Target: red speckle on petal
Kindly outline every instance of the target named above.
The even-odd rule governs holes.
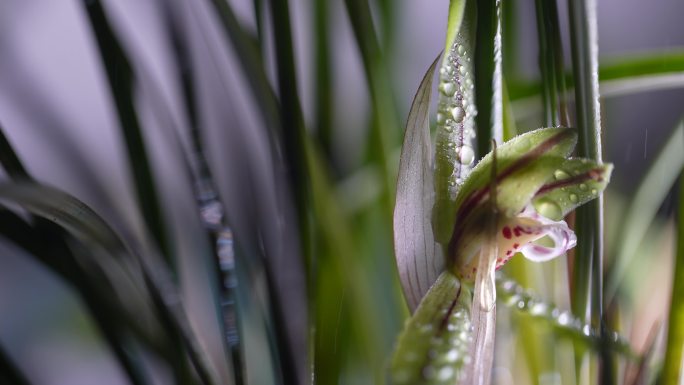
[[[511,231],[511,230],[508,226],[504,227],[502,231],[503,235],[506,239],[511,239],[512,236]]]
[[[512,252],[511,250],[507,250],[506,253],[507,256],[510,256]]]
[[[514,243],[513,246],[514,250],[515,249],[519,248],[520,245],[518,243]]]

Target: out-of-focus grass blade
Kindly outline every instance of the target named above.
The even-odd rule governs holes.
[[[354,350],[361,354],[358,360],[368,367],[368,371],[378,373],[382,371],[382,363],[385,358],[381,356],[381,348],[377,343],[377,337],[381,332],[383,326],[379,324],[377,318],[372,316],[375,309],[372,303],[367,275],[362,271],[355,241],[347,220],[340,211],[321,157],[311,141],[307,145],[308,166],[312,184],[313,211],[320,234],[321,252],[317,272],[323,271],[332,275],[317,277],[317,281],[331,281],[319,283],[321,288],[327,288],[316,300],[316,317],[314,369],[313,375],[318,383],[336,383],[342,374],[333,370],[341,368],[343,363],[330,361],[338,361],[342,353],[337,353],[336,337],[337,326],[320,322],[337,311],[340,315],[342,311],[331,306],[342,296],[346,296],[351,307],[349,318],[353,332],[353,340],[344,342],[345,346],[355,342]]]
[[[631,201],[625,211],[625,216],[621,222],[623,227],[618,230],[615,243],[611,249],[616,250],[615,255],[611,258],[606,280],[606,299],[612,301],[618,292],[626,273],[637,254],[638,247],[644,238],[649,227],[652,223],[659,208],[662,204],[671,188],[675,183],[680,170],[684,167],[684,153],[682,145],[684,141],[684,119],[677,126],[646,173],[632,197]]]
[[[684,52],[678,51],[673,51],[618,58],[612,58],[602,61],[599,67],[600,90],[602,97],[622,95],[626,93],[632,93],[644,90],[650,90],[663,88],[684,87]],[[515,101],[537,95],[541,87],[540,82],[515,82],[510,86],[511,99]],[[565,72],[564,78],[570,92],[574,86],[573,75]]]
[[[662,383],[669,384],[681,383],[684,378],[684,263],[684,167],[680,167],[678,207],[677,214],[677,227],[675,263],[673,274],[673,284],[669,315],[666,352],[662,377]],[[684,144],[684,140],[679,140],[680,150]]]
[[[94,33],[117,112],[121,131],[125,141],[130,169],[135,183],[139,207],[142,213],[143,218],[148,228],[167,263],[173,270],[174,266],[171,260],[170,245],[168,241],[166,228],[155,183],[144,140],[142,129],[134,101],[135,76],[131,63],[113,31],[102,4],[99,0],[83,0],[83,5]]]
[[[38,217],[34,228],[12,212],[0,208],[0,234],[24,249],[77,288],[96,323],[120,364],[134,385],[144,385],[148,383],[142,370],[137,363],[138,359],[134,358],[134,351],[122,337],[121,330],[128,323],[120,318],[107,303],[97,296],[97,290],[93,290],[88,281],[82,268],[76,261],[71,251],[60,235],[57,235],[51,223]],[[14,179],[32,180],[0,127],[0,162],[8,174]],[[92,274],[95,269],[89,269]]]
[[[328,0],[313,0],[313,16],[315,53],[315,123],[316,133],[323,152],[330,163],[335,167],[334,158],[333,117],[333,85],[331,61],[331,43],[330,32],[331,26],[330,21],[332,20],[331,16],[330,3]]]
[[[391,385],[412,384],[458,384],[463,378],[465,368],[472,359],[469,354],[472,337],[470,314],[470,293],[451,272],[443,272],[423,299],[400,335],[390,363]]]
[[[135,349],[130,343],[129,333],[154,349],[158,349],[153,336],[145,336],[145,331],[136,327],[141,322],[140,315],[125,317],[125,311],[115,302],[116,294],[107,283],[107,279],[96,269],[90,268],[86,269],[80,264],[54,225],[47,221],[38,220],[36,226],[32,227],[17,215],[7,210],[0,209],[0,235],[25,250],[76,288],[103,336],[133,385],[145,385],[149,383],[136,355]]]
[[[253,42],[240,25],[230,3],[224,0],[205,0],[213,8],[228,39],[234,47],[243,72],[250,85],[250,89],[259,107],[262,111],[272,141],[273,149],[278,155],[282,151],[280,143],[280,134],[277,130],[281,125],[278,100],[268,80],[258,47]]]
[[[31,384],[22,372],[15,364],[5,352],[4,348],[0,344],[0,385],[29,385]]]
[[[444,263],[441,248],[434,240],[431,217],[434,200],[432,160],[432,149],[430,136],[429,117],[431,95],[434,72],[439,60],[439,56],[429,68],[418,89],[409,113],[400,162],[393,222],[394,232],[394,250],[404,295],[412,313],[415,310],[423,296],[444,268]]]
[[[373,152],[373,160],[379,164],[384,183],[383,189],[385,193],[381,196],[388,211],[388,219],[391,212],[391,204],[394,200],[394,189],[395,177],[390,166],[389,156],[391,155],[391,150],[398,142],[398,129],[400,125],[397,120],[397,114],[385,58],[385,54],[382,50],[375,32],[370,6],[367,0],[345,0],[346,7],[360,52],[370,93],[373,121],[371,129],[371,142],[375,142],[377,146]]]
[[[236,259],[232,231],[227,221],[224,205],[219,199],[217,188],[206,158],[199,125],[194,74],[192,63],[184,38],[181,34],[180,22],[174,13],[175,11],[169,3],[164,3],[165,21],[169,37],[171,41],[184,97],[184,105],[189,122],[190,140],[190,148],[183,151],[181,141],[176,130],[172,128],[172,135],[184,157],[189,180],[193,181],[194,190],[199,216],[211,240],[212,257],[206,258],[211,270],[217,279],[210,280],[218,317],[226,356],[224,360],[232,362],[232,372],[234,384],[239,385],[245,383],[244,364],[243,335],[240,323],[237,286],[246,284],[245,280],[238,277],[236,264],[243,262]]]
[[[537,31],[540,50],[539,61],[542,77],[542,94],[544,102],[545,117],[544,124],[550,126],[568,125],[567,110],[564,102],[565,94],[565,80],[563,76],[563,52],[556,1],[536,0]]]
[[[67,231],[86,246],[93,255],[84,255],[78,260],[89,268],[100,269],[117,291],[121,309],[127,309],[129,317],[138,317],[143,325],[149,326],[153,320],[157,320],[171,342],[173,350],[166,353],[175,359],[177,367],[172,367],[176,372],[177,380],[195,383],[184,359],[186,353],[202,383],[208,385],[212,382],[202,358],[198,354],[183,322],[181,310],[178,303],[167,303],[167,299],[177,296],[172,287],[165,283],[163,293],[159,288],[160,281],[167,281],[168,277],[161,278],[165,270],[160,261],[153,258],[144,261],[125,245],[114,231],[90,208],[75,198],[54,188],[28,183],[2,183],[0,187],[0,200],[20,205],[34,215],[51,221]],[[152,272],[147,270],[145,262],[156,263]],[[154,309],[154,313],[146,316],[146,309]]]
[[[23,164],[17,155],[8,139],[4,133],[4,129],[0,121],[0,163],[10,177],[16,178],[31,179]]]

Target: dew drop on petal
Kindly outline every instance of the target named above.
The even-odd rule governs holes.
[[[451,109],[450,110],[451,115],[454,121],[458,123],[462,122],[465,115],[465,110],[461,107],[458,106]]]
[[[554,171],[554,176],[556,180],[561,180],[569,178],[570,176],[568,173],[563,170],[559,170],[561,169]]]
[[[585,191],[588,189],[587,185],[583,183],[579,185],[580,190]]]
[[[440,84],[440,90],[443,94],[447,96],[453,96],[456,90],[456,86],[451,82],[444,82]]]
[[[474,161],[475,156],[474,152],[472,148],[468,146],[464,146],[460,149],[459,154],[459,159],[461,164],[465,165],[469,165],[473,163]]]
[[[560,207],[556,203],[549,200],[541,200],[538,206],[538,213],[545,217],[552,219],[556,219],[562,217],[562,212]]]
[[[569,196],[569,200],[573,203],[577,203],[578,202],[578,198],[576,194],[570,194]]]

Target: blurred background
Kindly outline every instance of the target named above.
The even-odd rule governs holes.
[[[320,142],[334,198],[325,209],[340,214],[348,224],[330,228],[345,249],[300,243],[294,196],[286,189],[278,156],[273,155],[259,102],[248,92],[250,77],[239,67],[240,54],[228,44],[217,19],[205,1],[189,0],[174,2],[186,31],[197,80],[199,108],[207,154],[220,194],[245,255],[271,252],[281,296],[264,295],[267,278],[257,269],[249,286],[264,301],[281,301],[289,318],[285,327],[292,333],[295,352],[310,351],[307,305],[317,304],[319,343],[331,349],[320,354],[328,378],[319,378],[319,383],[377,383],[407,313],[398,285],[392,250],[390,221],[382,201],[383,177],[373,157],[378,145],[368,129],[375,121],[371,88],[349,16],[343,1],[294,0],[290,1],[298,88],[306,127]],[[3,0],[0,4],[0,121],[16,150],[36,179],[75,195],[104,217],[120,234],[144,242],[144,222],[136,206],[126,154],[94,37],[81,3],[74,0]],[[135,95],[166,217],[173,235],[184,304],[202,349],[217,358],[222,349],[210,291],[211,271],[196,256],[207,248],[196,214],[193,192],[183,174],[174,130],[186,143],[184,102],[165,21],[163,1],[116,0],[102,1],[114,28],[142,78]],[[0,242],[0,342],[36,385],[127,384],[72,288],[9,242]],[[678,82],[634,93],[603,87],[604,158],[616,166],[606,197],[609,255],[614,254],[624,207],[684,112],[684,90]],[[396,168],[406,114],[422,76],[445,42],[447,0],[418,1],[371,0],[372,15],[383,56],[381,71],[386,77],[390,111],[386,111],[392,176]],[[601,62],[660,51],[684,50],[684,1],[605,0],[597,2]],[[633,315],[625,327],[635,350],[641,351],[653,325],[664,320],[669,302],[673,233],[670,218],[673,202],[663,204],[645,242],[638,244],[639,262],[626,273],[626,311],[646,310]],[[512,17],[504,55],[506,80],[523,84],[539,80],[534,1],[507,0]],[[272,84],[278,83],[272,40],[268,12],[257,19],[252,0],[231,0],[239,21],[252,36],[262,36],[260,47]],[[261,358],[269,349],[268,337],[249,322],[243,322],[248,383],[265,384],[274,381]],[[554,279],[563,279],[559,266],[533,267],[529,284],[546,298],[567,306],[567,290],[554,289]],[[541,126],[541,99],[527,96],[512,102],[520,131]],[[322,254],[351,253],[319,260],[315,286],[306,291],[305,267],[295,265],[306,248]],[[514,344],[503,345],[495,377],[499,383],[511,383],[516,374],[505,361],[514,355]],[[225,380],[231,367],[214,357],[212,367]],[[167,369],[152,362],[160,374],[155,383],[168,384]],[[567,24],[563,28],[566,61],[570,64]],[[246,309],[245,321],[258,316],[263,308]],[[566,4],[560,2],[560,20],[567,22]],[[297,365],[304,367],[307,358],[299,357]],[[321,60],[321,44],[328,50]],[[328,35],[321,37],[321,22]],[[160,118],[160,108],[169,114]],[[548,383],[563,383],[551,377]]]

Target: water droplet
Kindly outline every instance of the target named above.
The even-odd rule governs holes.
[[[451,367],[447,366],[439,370],[438,374],[437,375],[437,379],[440,381],[446,381],[453,377],[454,373],[454,371]]]
[[[461,75],[466,76],[467,74],[467,70],[465,66],[461,65],[460,67],[459,65],[459,71]]]
[[[540,200],[537,208],[539,213],[545,217],[551,219],[560,219],[562,216],[562,212],[560,208],[556,203],[549,200]]]
[[[559,324],[564,326],[569,324],[571,320],[571,317],[569,313],[568,312],[564,312],[558,316],[557,321]]]
[[[587,186],[586,184],[582,183],[579,186],[580,190],[585,191],[586,191],[588,187]]]
[[[464,55],[465,53],[465,49],[463,45],[458,45],[457,47],[457,51],[459,55]]]
[[[556,180],[561,180],[569,178],[570,176],[568,173],[563,170],[559,170],[561,169],[554,171],[554,176]]]
[[[469,165],[473,163],[474,161],[475,156],[474,152],[472,148],[468,146],[462,146],[459,152],[459,158],[460,162],[464,165]]]
[[[547,305],[543,303],[535,303],[532,307],[531,305],[530,313],[533,315],[540,315],[544,314],[547,310]]]
[[[517,305],[516,305],[518,309],[522,309],[521,310],[525,308],[526,306],[526,304],[524,300],[519,300],[521,301],[518,301]]]
[[[570,193],[569,198],[572,203],[576,203],[578,202],[578,198],[576,194],[571,194]]]
[[[590,336],[591,332],[591,329],[589,325],[584,325],[582,331],[585,336]]]
[[[444,124],[446,120],[446,116],[445,115],[441,113],[437,113],[437,123],[440,124]]]
[[[444,82],[440,84],[439,88],[442,93],[447,96],[453,96],[456,90],[456,86],[451,82]]]
[[[450,112],[452,117],[454,121],[459,123],[462,122],[465,115],[465,112],[463,108],[459,107],[455,107],[450,110]]]
[[[597,195],[598,193],[599,192],[595,189],[592,189],[591,192],[592,195]]]
[[[455,362],[458,358],[458,351],[455,349],[450,349],[444,356],[444,360],[448,362]]]

